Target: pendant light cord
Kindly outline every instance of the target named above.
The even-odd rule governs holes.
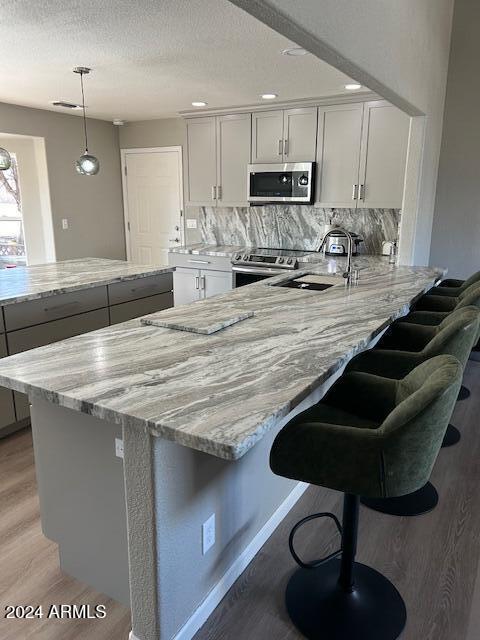
[[[87,128],[86,117],[85,102],[84,93],[83,78],[84,72],[82,71],[80,72],[81,84],[82,101],[83,115],[84,128],[85,140],[85,150],[87,154],[88,152],[88,143]]]

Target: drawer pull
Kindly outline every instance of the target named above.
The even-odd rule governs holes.
[[[210,264],[210,261],[203,260],[189,259],[188,261],[189,263],[200,264]]]

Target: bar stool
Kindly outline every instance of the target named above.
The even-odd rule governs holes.
[[[286,606],[293,623],[308,639],[349,640],[394,640],[401,634],[406,621],[406,609],[401,595],[389,580],[371,567],[355,562],[359,513],[359,496],[378,498],[399,496],[413,492],[427,482],[437,456],[455,401],[463,372],[461,364],[453,356],[443,355],[424,362],[399,381],[359,372],[346,373],[336,382],[322,401],[294,418],[279,432],[272,446],[269,465],[275,474],[344,492],[343,527],[333,514],[315,514],[302,519],[292,530],[289,542],[293,557],[301,567],[290,578],[286,591]],[[305,523],[324,516],[333,518],[341,534],[341,548],[326,558],[312,563],[301,560],[294,547],[294,535]]]
[[[464,369],[472,346],[477,336],[480,311],[475,307],[464,307],[450,314],[437,326],[427,326],[398,322],[392,326],[375,348],[362,352],[351,361],[347,367],[346,371],[361,371],[394,379],[401,379],[421,363],[436,356],[444,354],[454,355]],[[425,486],[418,488],[414,493],[388,500],[371,500],[366,497],[362,498],[362,503],[371,508],[391,515],[408,516],[416,516],[432,510],[438,504],[438,494],[434,486],[429,481]]]
[[[446,279],[441,281],[439,285],[432,289],[432,294],[435,290],[436,295],[457,296],[466,289],[473,284],[480,282],[480,271],[477,271],[466,280],[452,279]]]

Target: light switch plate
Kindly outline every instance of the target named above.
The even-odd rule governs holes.
[[[204,556],[210,548],[214,545],[215,541],[215,512],[208,519],[208,520],[203,523],[202,528],[202,552]]]
[[[62,229],[64,230],[68,230],[69,226],[69,222],[68,219],[64,218],[63,220],[62,218]]]
[[[196,229],[197,227],[197,220],[195,219],[187,219],[186,224],[187,222],[187,228],[190,229]]]

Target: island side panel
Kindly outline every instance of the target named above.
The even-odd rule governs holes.
[[[42,528],[44,535],[59,544],[60,566],[64,572],[92,586],[97,590],[129,606],[129,580],[125,497],[122,459],[115,455],[115,438],[122,438],[121,427],[75,411],[54,405],[44,400],[33,398],[31,409],[36,473],[39,493]]]

